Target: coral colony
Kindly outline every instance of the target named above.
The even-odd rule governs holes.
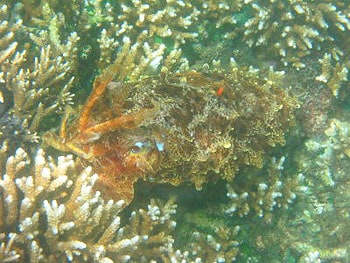
[[[286,0],[282,1],[144,0],[107,1],[3,0],[0,8],[0,262],[196,262],[348,262],[350,228],[349,211],[350,197],[349,80],[350,9],[347,1]]]

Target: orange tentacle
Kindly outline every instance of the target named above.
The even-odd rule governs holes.
[[[61,125],[59,133],[59,137],[61,141],[65,141],[67,137],[67,125],[69,117],[74,111],[72,107],[68,105],[69,106],[66,106],[64,114],[62,118]]]
[[[78,124],[78,131],[84,131],[88,126],[89,121],[91,114],[91,112],[96,103],[106,89],[107,85],[111,82],[119,70],[120,66],[118,66],[120,65],[115,63],[110,66],[99,76],[95,79],[92,92],[89,97],[81,113]]]
[[[73,139],[76,141],[84,141],[88,142],[89,141],[94,140],[94,138],[98,139],[101,134],[113,132],[118,129],[130,129],[134,128],[138,126],[146,119],[154,117],[156,113],[158,113],[160,109],[159,103],[154,103],[154,108],[150,109],[143,109],[135,113],[127,115],[123,115],[113,119],[109,120],[97,125],[95,125],[77,134],[77,136]]]
[[[80,132],[86,129],[88,124],[92,109],[98,100],[105,90],[108,83],[109,82],[102,81],[104,82],[99,82],[97,78],[94,83],[94,87],[92,92],[85,105],[81,113],[78,124],[78,129]]]

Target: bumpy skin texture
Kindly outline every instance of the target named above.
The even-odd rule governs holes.
[[[120,82],[102,81],[101,77],[96,80],[93,92],[76,121],[72,123],[62,135],[62,127],[60,139],[55,139],[52,134],[46,134],[47,141],[56,148],[73,151],[95,167],[100,176],[99,189],[107,196],[116,199],[122,198],[131,201],[133,197],[133,185],[139,178],[162,183],[166,182],[176,185],[185,182],[193,182],[198,190],[206,182],[214,182],[219,178],[232,180],[236,172],[244,165],[262,166],[264,150],[277,144],[285,144],[284,134],[293,119],[293,111],[298,105],[297,101],[282,89],[277,87],[270,81],[263,80],[245,70],[234,69],[229,71],[203,74],[193,71],[181,73],[169,73],[154,77],[146,78],[136,83],[125,84]],[[57,140],[61,140],[58,145],[63,147],[57,147]]]

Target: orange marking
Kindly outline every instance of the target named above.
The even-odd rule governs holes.
[[[219,96],[222,96],[224,90],[223,86],[219,86],[216,93],[218,97]]]

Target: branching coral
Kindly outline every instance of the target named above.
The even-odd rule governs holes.
[[[214,20],[217,28],[225,24],[235,24],[236,22],[230,12],[239,10],[241,0],[234,3],[230,1],[197,1],[187,2],[179,0],[163,1],[146,1],[136,0],[129,4],[121,4],[120,6],[122,13],[118,16],[118,20],[123,22],[124,27],[128,28],[129,34],[136,31],[148,30],[152,39],[156,36],[163,38],[169,37],[174,41],[176,46],[189,40],[196,41],[198,34],[197,30],[203,21],[203,17]],[[206,31],[201,32],[203,39]]]
[[[14,35],[16,30],[21,26],[22,22],[21,20],[16,21],[13,25],[9,20],[9,9],[6,5],[2,5],[0,9],[0,37],[1,35],[0,42],[0,63],[2,63],[7,59],[11,57],[15,52],[18,43],[14,41]]]
[[[290,231],[293,248],[303,255],[303,262],[307,262],[307,259],[311,257],[313,252],[319,260],[334,260],[345,261],[349,256],[349,205],[350,196],[349,191],[350,180],[348,175],[349,165],[349,123],[335,119],[331,119],[328,126],[323,135],[306,141],[304,148],[301,149],[296,159],[299,165],[304,172],[305,177],[309,190],[300,205],[304,212],[297,215],[294,221],[299,230],[295,232]],[[310,237],[306,240],[298,240],[299,231],[306,233]],[[286,229],[281,222],[280,227]]]
[[[29,126],[29,131],[36,132],[41,119],[56,110],[62,110],[63,106],[72,102],[72,94],[68,93],[72,85],[73,77],[67,79],[66,74],[69,69],[68,64],[63,61],[61,57],[57,57],[53,60],[51,56],[50,45],[41,49],[40,57],[34,58],[34,64],[32,69],[21,67],[25,60],[25,53],[17,54],[15,58],[11,62],[8,60],[2,64],[3,76],[2,81],[6,84],[6,88],[14,93],[14,114],[26,120]],[[59,96],[53,96],[54,94]]]
[[[329,118],[327,109],[334,109],[329,94],[345,99],[341,88],[348,84],[349,7],[345,1],[324,1],[292,0],[278,1],[154,0],[107,1],[5,0],[0,9],[0,168],[0,261],[77,262],[208,262],[239,261],[261,262],[268,258],[288,262],[346,261],[349,257],[348,220],[349,181],[346,175],[349,169],[348,122],[332,119],[326,132],[322,133]],[[136,171],[137,175],[128,183],[128,190],[133,192],[132,183],[140,178],[157,183],[169,182],[174,185],[192,181],[198,189],[207,187],[206,182],[220,181],[223,200],[201,204],[207,208],[201,221],[192,207],[183,217],[176,215],[175,203],[152,199],[147,207],[131,203],[132,213],[121,212],[127,201],[106,201],[96,190],[104,177],[114,180],[118,196],[122,180]],[[309,140],[300,152],[289,146],[261,170],[250,166],[263,167],[266,149],[285,142],[284,134],[293,120],[293,113],[299,102],[278,86],[294,89],[299,84],[309,86],[305,97],[318,92],[312,99],[304,98],[302,121],[294,134],[300,143],[302,136],[321,136]],[[71,151],[88,160],[75,161],[72,156],[49,158],[36,145],[52,114],[61,114],[65,109],[59,136],[52,140],[60,150]],[[256,65],[263,65],[263,71],[236,67],[222,69],[220,60],[226,65],[233,54],[239,63],[253,60],[249,54],[257,55]],[[83,103],[96,76],[95,88],[100,92],[88,102],[88,110],[73,106],[73,90],[79,104]],[[284,82],[276,81],[276,75],[267,65],[275,65],[298,74]],[[177,239],[184,221],[191,226],[186,242]],[[200,63],[194,51],[198,51],[207,64]],[[91,164],[100,176],[93,175],[91,168],[80,169]],[[28,153],[19,148],[14,155],[14,149],[24,144]],[[297,83],[301,79],[311,77],[313,81]],[[194,63],[199,72],[189,71]],[[44,136],[53,138],[55,134],[50,132]],[[241,50],[249,46],[248,55]],[[190,208],[182,204],[180,211]],[[345,111],[336,115],[340,119]]]
[[[344,82],[348,80],[348,69],[344,63],[338,62],[334,65],[333,65],[330,54],[326,53],[323,58],[319,60],[321,64],[322,68],[322,73],[318,76],[316,78],[317,81],[320,81],[326,83],[328,87],[331,91],[335,97],[338,97],[339,91],[340,88],[343,83]]]
[[[14,32],[22,27],[22,21],[17,19],[10,17],[10,11],[6,5],[2,5],[0,15],[3,19],[1,23],[3,26],[0,30],[2,37],[0,48],[2,49],[1,54],[1,68],[0,77],[1,89],[12,93],[13,101],[13,106],[9,109],[7,114],[0,120],[1,126],[6,125],[7,127],[4,133],[0,135],[4,139],[12,134],[21,134],[20,130],[25,130],[23,139],[32,141],[37,139],[36,134],[40,123],[44,117],[55,112],[62,110],[64,106],[71,103],[73,95],[69,91],[75,78],[69,75],[70,68],[70,64],[64,60],[62,56],[52,53],[52,48],[48,45],[40,48],[40,53],[33,58],[31,53],[28,57],[28,50],[16,51],[17,43],[14,39]],[[9,130],[9,126],[17,126],[10,123],[20,122],[19,127],[13,127],[15,130]]]
[[[42,150],[37,152],[33,166],[28,155],[22,149],[18,149],[15,155],[8,158],[0,183],[0,224],[1,234],[0,259],[10,261],[47,262],[51,260],[62,262],[121,262],[128,261],[137,262],[161,259],[163,263],[174,257],[178,258],[185,257],[180,251],[176,252],[172,247],[173,239],[170,234],[177,224],[172,220],[172,216],[176,211],[176,206],[170,201],[166,203],[152,200],[147,209],[140,209],[132,213],[125,227],[121,223],[120,213],[123,202],[104,201],[92,188],[98,176],[92,173],[89,167],[78,174],[72,156],[60,156],[57,161],[50,158],[46,159]]]
[[[324,132],[326,139],[322,140],[316,139],[311,139],[306,142],[306,146],[309,153],[313,155],[317,158],[318,162],[301,162],[308,172],[313,174],[321,181],[323,186],[334,186],[335,182],[341,180],[345,180],[347,172],[347,161],[350,156],[349,123],[341,121],[337,119],[330,120],[328,128]],[[305,158],[308,160],[303,154],[300,158]]]
[[[20,255],[14,250],[12,250],[12,247],[16,238],[16,235],[14,234],[9,235],[6,243],[2,240],[5,240],[6,236],[4,233],[1,233],[0,236],[0,242],[1,240],[0,247],[0,258],[1,262],[14,262],[20,258]]]
[[[183,226],[183,231],[188,231],[184,234],[186,239],[185,244],[194,251],[201,251],[205,255],[205,259],[209,262],[234,262],[239,258],[240,250],[240,239],[238,235],[240,231],[240,226],[228,226],[221,220],[215,217],[211,219],[210,215],[204,215],[197,212],[185,215],[184,219],[189,226]]]
[[[283,2],[277,1],[245,1],[252,9],[253,17],[245,22],[244,38],[249,46],[263,47],[267,47],[272,54],[279,55],[285,64],[291,63],[295,67],[300,68],[304,67],[303,59],[311,54],[316,52],[329,53],[335,61],[340,61],[347,52],[342,43],[349,41],[350,21],[348,15],[349,11],[341,1],[320,1],[322,2],[288,0]]]
[[[272,217],[272,211],[276,208],[284,207],[286,210],[292,202],[293,203],[298,194],[304,193],[307,189],[305,185],[305,180],[304,175],[300,174],[293,176],[287,176],[283,174],[285,158],[284,156],[277,160],[273,157],[267,171],[267,175],[257,174],[252,171],[240,176],[245,178],[237,178],[233,183],[227,184],[227,197],[230,199],[229,204],[225,209],[225,213],[233,216],[237,214],[242,217],[247,215],[252,212],[256,213],[259,217],[263,217],[266,222],[270,221]]]

